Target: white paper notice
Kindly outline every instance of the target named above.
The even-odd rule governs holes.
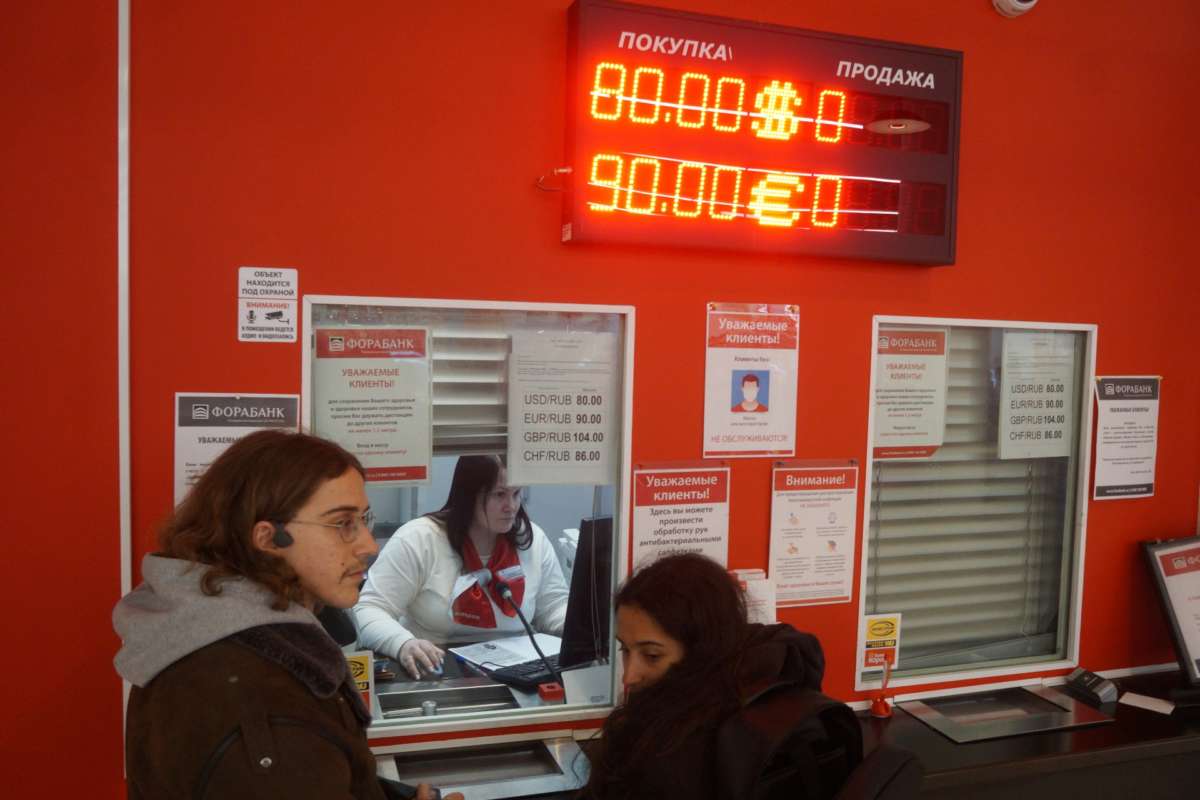
[[[611,701],[613,678],[613,670],[609,664],[597,664],[589,667],[579,667],[561,671],[564,684],[565,699],[567,704],[608,705]]]
[[[239,267],[238,307],[238,340],[260,342],[297,342],[297,324],[298,271],[294,268]]]
[[[728,555],[729,491],[729,467],[697,467],[644,470],[635,471],[633,564],[635,568],[660,556],[678,553],[701,553],[725,566]]]
[[[604,332],[541,333],[517,333],[512,335],[512,351],[509,366],[507,479],[514,484],[581,484],[604,485],[615,483],[614,445],[619,431],[616,421],[618,387],[617,372],[618,358],[616,334]]]
[[[1131,692],[1126,692],[1120,696],[1118,703],[1133,706],[1166,715],[1171,715],[1175,707],[1174,703],[1165,700]]]
[[[203,472],[230,444],[251,433],[268,428],[297,430],[299,419],[299,395],[207,393],[176,393],[175,399],[174,474],[174,503],[178,504]]]
[[[1126,376],[1122,377],[1098,377],[1096,386],[1098,413],[1096,440],[1096,463],[1093,499],[1108,500],[1152,496],[1154,492],[1158,420],[1161,380],[1153,376]]]
[[[368,481],[383,484],[425,483],[429,480],[432,449],[431,378],[428,330],[421,328],[350,328],[316,330],[316,357],[313,368],[313,433],[335,440],[359,458],[365,468]]]
[[[781,606],[850,602],[857,526],[856,521],[858,470],[854,465],[836,466],[781,466],[773,470],[771,520],[771,558],[770,575],[775,585],[776,603]]]
[[[537,660],[539,657],[527,635],[496,639],[476,644],[449,648],[449,651],[471,663],[491,669],[496,669]],[[561,647],[561,638],[546,633],[535,633],[538,646],[547,657],[558,655]]]
[[[948,332],[944,329],[881,329],[876,344],[876,357],[873,454],[875,459],[927,458],[937,451],[944,441]]]
[[[765,578],[755,578],[741,581],[745,599],[748,620],[752,623],[768,625],[777,623],[776,611],[777,603],[774,581]]]
[[[1005,331],[1003,335],[1001,384],[998,433],[999,458],[1004,459],[1063,457],[1070,455],[1075,416],[1073,405],[1070,401],[1076,373],[1075,335],[1070,333],[1037,331]]]
[[[704,457],[746,457],[794,454],[797,386],[799,316],[795,306],[772,306],[764,304],[726,304],[710,303],[707,318],[707,340],[705,386]]]
[[[1180,545],[1157,549],[1155,553],[1181,638],[1186,651],[1188,674],[1193,681],[1200,680],[1200,547],[1194,539]]]

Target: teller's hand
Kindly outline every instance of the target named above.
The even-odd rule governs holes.
[[[426,640],[415,638],[409,640],[402,646],[398,655],[398,660],[402,667],[415,679],[421,679],[421,669],[428,673],[440,673],[444,651],[432,643]]]
[[[420,784],[417,788],[417,792],[415,800],[434,800],[435,796],[434,792],[429,784]],[[462,794],[456,792],[445,796],[441,800],[464,800]]]

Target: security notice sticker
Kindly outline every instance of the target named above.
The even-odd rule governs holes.
[[[513,333],[508,372],[508,480],[515,485],[572,484],[608,485],[615,483],[616,466],[615,445],[619,432],[615,416],[619,407],[617,371],[618,351],[616,334],[608,332]]]
[[[999,408],[998,447],[1000,459],[1063,457],[1070,455],[1075,415],[1071,401],[1076,373],[1075,334],[1045,331],[1005,331],[1003,335],[1001,385]]]
[[[174,474],[174,503],[178,504],[213,460],[231,444],[250,433],[269,428],[297,430],[299,421],[299,395],[207,393],[175,393]]]
[[[432,451],[431,361],[427,328],[330,328],[315,330],[316,357],[313,368],[313,433],[335,440],[357,456],[363,464],[368,482],[396,485],[428,482]]]
[[[239,267],[238,306],[238,340],[250,342],[297,342],[298,271],[294,268],[243,267]]]
[[[724,456],[737,457],[794,455],[795,438],[799,321],[798,307],[789,305],[710,303],[708,307],[703,450],[704,457]]]
[[[880,328],[876,345],[876,361],[874,403],[874,431],[873,454],[875,459],[928,458],[943,445],[945,422],[948,330],[942,329]]]
[[[901,623],[901,613],[867,615],[863,616],[864,633],[863,638],[865,643],[862,667],[864,671],[883,670],[885,663],[890,664],[893,671],[898,667],[898,657]]]
[[[806,465],[800,463],[775,467],[772,473],[771,548],[770,576],[775,584],[776,600],[780,607],[850,602],[857,527],[856,518],[858,483],[858,467],[852,464],[828,465]]]
[[[723,565],[727,563],[729,515],[729,468],[725,466],[708,467],[701,465],[690,467],[635,470],[634,475],[633,566],[638,566],[661,556],[679,553],[701,553]]]
[[[374,675],[373,652],[369,650],[361,650],[348,653],[345,655],[352,680],[356,689],[360,693],[368,711],[372,711],[372,698],[374,694]]]
[[[1158,421],[1161,381],[1158,376],[1124,376],[1120,377],[1096,377],[1096,388],[1098,412],[1096,439],[1096,461],[1093,499],[1107,500],[1154,496]]]

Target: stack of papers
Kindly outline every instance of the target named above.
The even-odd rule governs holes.
[[[474,665],[490,669],[495,669],[538,660],[538,656],[528,636],[522,635],[491,640],[477,644],[448,648],[450,652]],[[539,647],[548,658],[559,653],[562,641],[559,637],[538,632],[535,636]]]

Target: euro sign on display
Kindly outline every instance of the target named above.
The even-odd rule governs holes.
[[[757,218],[763,225],[782,226],[791,226],[799,217],[799,210],[791,208],[790,201],[793,193],[803,189],[803,185],[797,176],[770,174],[751,189],[752,200],[747,204],[753,217]]]
[[[777,80],[773,80],[755,96],[755,106],[762,118],[754,120],[752,126],[758,137],[787,141],[797,132],[800,120],[792,111],[801,104],[797,92],[790,81],[781,82]]]

